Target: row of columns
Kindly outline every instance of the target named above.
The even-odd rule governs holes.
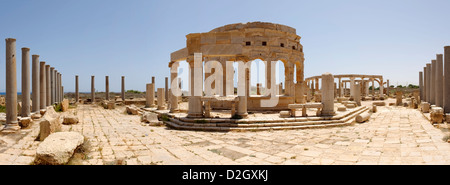
[[[22,108],[20,114],[21,117],[30,117],[32,112],[38,114],[40,114],[41,109],[45,109],[55,103],[61,102],[63,93],[62,90],[61,75],[55,68],[45,64],[45,61],[39,61],[39,55],[32,55],[32,73],[31,77],[32,95],[30,96],[30,49],[25,47],[21,49],[22,53],[22,83],[21,81],[22,89]],[[5,39],[6,43],[6,96],[5,100],[6,108],[6,125],[4,128],[5,131],[16,131],[21,128],[18,124],[17,101],[16,56],[16,39],[12,38]],[[32,106],[30,99],[32,100]]]
[[[350,85],[350,96],[354,98],[356,90],[360,89],[365,86],[365,91],[360,91],[365,93],[365,95],[369,95],[369,82],[371,82],[373,88],[371,92],[372,96],[375,96],[375,91],[374,87],[375,83],[374,77],[366,80],[363,78],[360,80],[356,80],[356,77],[350,77],[348,81],[345,81],[341,79],[343,78],[338,78],[337,89],[338,97],[342,97],[345,96],[345,91],[343,90],[347,89],[347,83],[351,84]],[[319,83],[319,78],[315,78],[308,80],[308,87],[314,91],[318,91],[319,89],[318,85]],[[382,95],[384,91],[384,89],[383,80],[381,79],[380,87],[379,91],[380,95]],[[358,82],[364,86],[357,88],[355,87],[356,82]],[[387,80],[387,90],[389,93],[389,80]]]
[[[75,77],[75,102],[78,103],[80,99],[79,96],[79,77],[77,74]],[[95,103],[95,76],[91,76],[91,102],[94,103]],[[109,76],[105,76],[105,99],[108,100],[110,99],[109,92]],[[125,78],[123,75],[121,78],[121,96],[122,100],[125,100]]]
[[[443,107],[445,112],[446,113],[450,113],[450,74],[450,56],[450,46],[444,46],[444,54],[436,54],[436,59],[432,60],[431,59],[431,63],[427,63],[423,70],[419,72],[419,79],[420,97],[422,101],[427,102],[438,107]]]

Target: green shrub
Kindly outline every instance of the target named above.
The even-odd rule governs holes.
[[[6,112],[6,107],[5,106],[1,106],[0,104],[0,112]]]

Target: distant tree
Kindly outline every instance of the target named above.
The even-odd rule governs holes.
[[[140,94],[143,93],[137,90],[128,90],[125,92],[129,93],[133,93]]]
[[[398,85],[397,88],[403,88],[403,86],[402,85]]]

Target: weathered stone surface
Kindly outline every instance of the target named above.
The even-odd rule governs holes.
[[[280,111],[280,117],[283,118],[287,118],[291,117],[290,112],[288,111]]]
[[[115,109],[115,101],[111,101],[113,100],[109,101],[105,100],[102,102],[103,107],[106,109]]]
[[[79,120],[77,116],[69,115],[70,116],[65,116],[63,119],[63,124],[68,125],[75,124],[79,122]]]
[[[69,100],[68,99],[64,99],[61,103],[61,110],[62,112],[66,112],[68,110],[69,106]]]
[[[60,115],[54,111],[53,107],[48,107],[50,108],[47,108],[46,112],[42,118],[40,122],[40,129],[39,136],[39,140],[42,141],[46,138],[51,134],[53,133],[61,130],[61,124]]]
[[[431,122],[432,123],[443,123],[444,117],[444,112],[443,108],[439,107],[433,107],[430,114]]]
[[[81,145],[84,141],[84,136],[77,132],[58,132],[52,134],[45,139],[38,147],[36,152],[36,156],[35,160],[36,164],[53,165],[62,165],[67,163],[72,156],[76,148]]]
[[[6,105],[5,102],[5,97],[4,96],[0,96],[0,104],[1,106],[5,106]]]
[[[375,101],[371,104],[373,105],[380,106],[385,106],[386,104],[386,102],[382,101]]]
[[[377,105],[372,105],[372,111],[370,112],[375,113],[377,112]]]
[[[5,124],[6,122],[6,113],[0,113],[0,124]]]
[[[142,114],[141,118],[141,122],[150,123],[150,125],[162,125],[162,122],[158,120],[158,115],[154,113],[148,112],[146,112]]]
[[[364,113],[362,113],[357,116],[356,117],[355,119],[357,123],[362,123],[370,119],[371,114],[366,112]]]
[[[403,92],[401,91],[397,91],[396,94],[396,105],[398,106],[402,106],[403,105],[402,98]]]
[[[138,113],[138,108],[133,104],[134,105],[126,106],[126,112],[129,114],[134,115],[138,115],[139,111]]]
[[[430,109],[430,103],[424,102],[422,102],[420,107],[421,107],[422,112],[425,113],[429,113]]]
[[[20,118],[19,121],[19,126],[22,128],[26,128],[31,124],[32,120],[32,118],[30,117],[22,117],[24,118]]]

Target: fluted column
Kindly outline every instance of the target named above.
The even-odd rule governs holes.
[[[56,97],[55,95],[56,91],[55,82],[56,76],[54,72],[54,67],[50,67],[50,84],[51,88],[50,86],[51,92],[51,104],[54,104],[56,101]]]
[[[5,99],[6,109],[6,125],[2,131],[10,132],[10,131],[14,132],[20,129],[17,119],[17,91],[16,68],[16,39],[12,38],[6,38],[6,69],[5,67],[6,74],[6,95]]]
[[[60,91],[58,90],[59,88],[59,73],[56,69],[54,70],[55,74],[55,103],[59,103],[59,95]]]
[[[427,97],[426,101],[429,103],[431,103],[431,90],[430,92],[431,88],[431,63],[427,63],[429,64],[426,64],[427,76],[427,80],[426,93]]]
[[[30,49],[28,48],[22,48],[22,105],[21,116],[24,117],[29,117],[31,116],[30,107]]]
[[[433,105],[437,104],[436,103],[436,60],[432,60],[431,67],[431,71],[430,73],[431,79],[430,98],[430,103]]]
[[[32,112],[34,113],[38,113],[40,109],[40,90],[39,75],[40,77],[39,70],[39,55],[32,55]]]

